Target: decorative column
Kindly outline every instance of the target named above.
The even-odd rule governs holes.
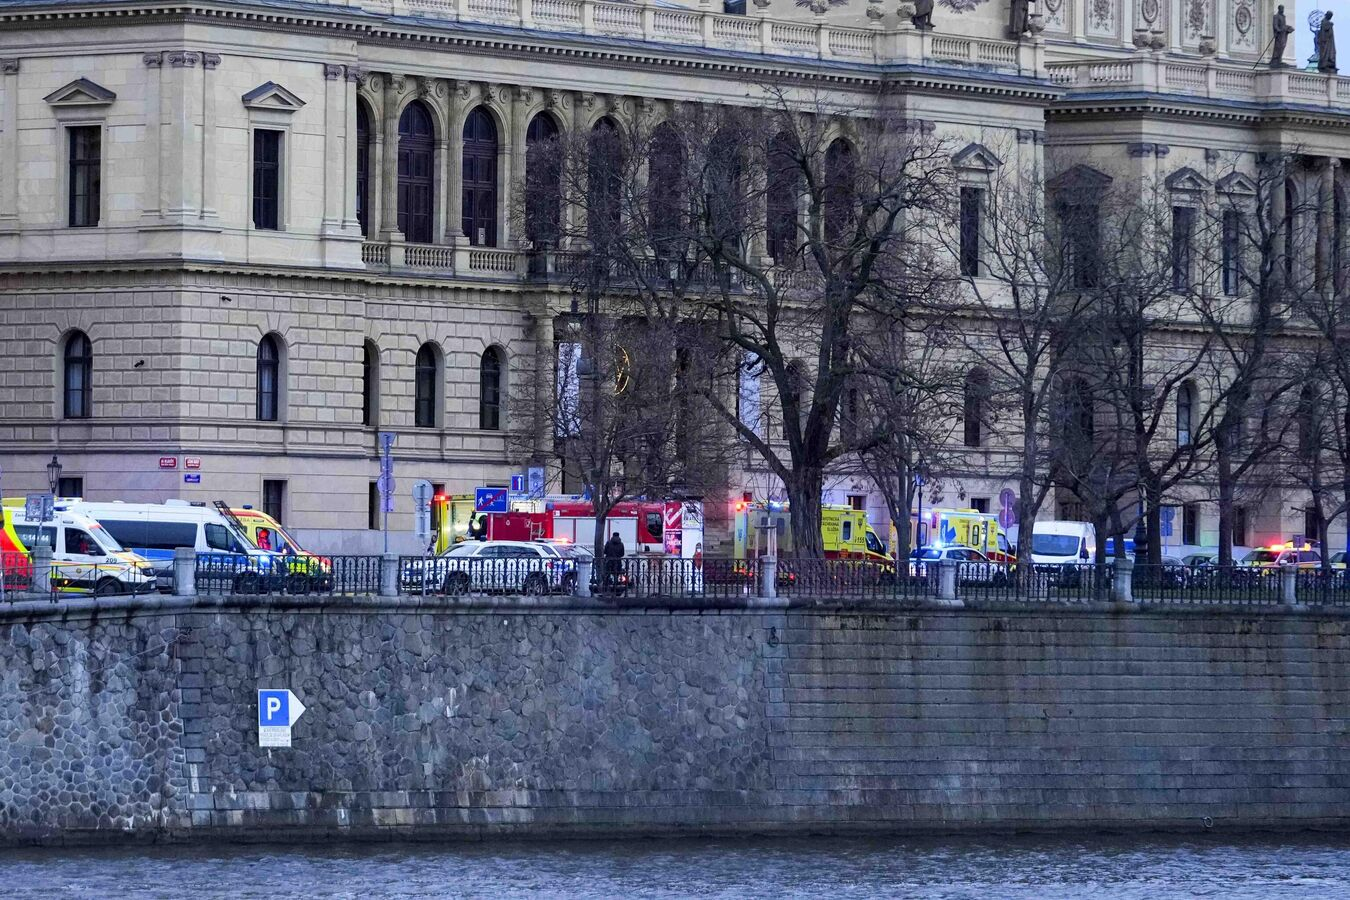
[[[3,93],[3,105],[0,110],[0,159],[4,159],[3,170],[0,174],[0,231],[14,231],[18,226],[17,187],[19,154],[17,141],[18,75],[20,68],[20,60],[16,58],[0,60],[0,89]]]
[[[1325,297],[1329,297],[1333,290],[1337,277],[1334,267],[1336,262],[1333,258],[1333,247],[1335,222],[1334,213],[1336,174],[1339,164],[1339,158],[1327,157],[1321,160],[1319,202],[1317,214],[1316,275],[1318,291]]]
[[[145,146],[148,152],[143,155],[144,175],[142,202],[142,222],[148,225],[158,224],[161,214],[161,160],[163,141],[161,133],[162,107],[162,74],[163,54],[159,52],[144,53],[141,60],[147,69],[145,106],[146,112]],[[6,159],[14,159],[7,146],[0,153]],[[6,120],[5,128],[7,133],[9,128]]]
[[[468,244],[462,228],[463,172],[463,122],[470,107],[469,102],[473,94],[473,88],[468,82],[458,81],[450,88],[448,100],[447,131],[448,135],[446,163],[446,206],[448,213],[446,233],[448,244],[457,245]]]
[[[1285,244],[1284,233],[1289,224],[1285,220],[1288,213],[1286,201],[1285,185],[1288,175],[1277,155],[1274,166],[1276,175],[1284,175],[1274,184],[1271,194],[1271,225],[1273,236],[1273,254],[1272,279],[1277,288],[1285,285]]]
[[[381,215],[379,232],[382,239],[403,242],[403,237],[398,226],[397,192],[398,188],[397,159],[399,112],[399,99],[404,87],[404,77],[387,73],[383,78],[383,123],[382,132],[385,140],[380,172]]]
[[[221,63],[221,55],[204,51],[202,55],[202,117],[200,214],[202,219],[218,220],[218,212],[215,206],[215,199],[217,195],[218,169],[216,165],[216,149],[217,145],[216,130],[217,121],[213,73]]]
[[[502,247],[512,247],[516,240],[513,213],[517,205],[517,200],[523,201],[525,185],[526,165],[526,146],[525,139],[528,122],[527,114],[534,95],[528,88],[518,86],[508,91],[510,111],[506,161],[508,175],[500,180],[504,187],[503,195],[499,200]]]
[[[323,72],[325,80],[324,103],[324,156],[322,233],[326,235],[342,231],[349,178],[346,147],[352,143],[346,106],[347,92],[344,66],[336,64],[323,64]]]
[[[344,97],[344,111],[347,137],[343,159],[343,164],[346,174],[345,182],[346,188],[343,194],[342,228],[350,234],[359,234],[360,226],[357,217],[356,175],[357,161],[357,124],[358,94],[357,90],[360,74],[353,66],[345,66],[342,86]],[[368,165],[373,161],[368,158]]]
[[[202,161],[201,136],[197,125],[201,115],[200,103],[204,90],[197,76],[201,55],[194,51],[173,51],[166,54],[164,61],[170,71],[164,73],[162,98],[166,108],[165,127],[167,132],[161,139],[161,202],[164,216],[184,224],[200,215],[201,165]]]
[[[384,152],[387,145],[383,126],[383,101],[370,104],[372,114],[367,176],[368,209],[366,218],[368,233],[366,240],[374,240],[381,232],[383,210],[388,205],[384,202],[383,191]],[[358,76],[358,84],[379,98],[381,90],[380,75],[363,73]]]

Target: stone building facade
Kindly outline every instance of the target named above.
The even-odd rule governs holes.
[[[571,133],[668,103],[756,104],[768,80],[861,106],[886,84],[914,117],[954,144],[1014,148],[1017,164],[1043,164],[1051,174],[1078,166],[1162,181],[1184,168],[1196,174],[1186,190],[1213,192],[1221,152],[1239,169],[1254,166],[1257,151],[1295,148],[1317,161],[1308,178],[1339,180],[1338,160],[1350,154],[1350,81],[1301,71],[1252,69],[1269,36],[1268,0],[1052,0],[1035,4],[1026,34],[1010,35],[1006,4],[957,0],[938,5],[932,30],[914,27],[911,4],[870,2],[808,8],[783,0],[738,5],[619,3],[606,0],[380,0],[322,3],[211,0],[185,5],[21,2],[0,5],[0,351],[9,363],[0,382],[1,490],[7,497],[44,488],[48,460],[60,457],[64,491],[96,499],[221,499],[270,507],[335,550],[375,547],[371,502],[379,430],[395,431],[399,485],[393,529],[406,533],[412,518],[406,486],[421,477],[454,492],[505,482],[514,469],[505,438],[512,384],[553,366],[554,319],[571,302],[564,286],[531,276],[512,212],[533,127]],[[998,503],[997,447],[980,448],[931,503]],[[1296,533],[1290,497],[1279,497],[1253,532]],[[829,499],[879,505],[866,485],[842,478]],[[750,471],[714,504],[760,484]]]

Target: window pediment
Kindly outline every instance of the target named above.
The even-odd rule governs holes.
[[[970,143],[952,157],[952,163],[955,168],[962,169],[984,171],[990,171],[1001,166],[1002,162],[993,152],[980,143]]]
[[[117,98],[115,93],[82,76],[44,97],[45,102],[55,107],[88,107],[109,105]]]
[[[1257,185],[1251,178],[1241,172],[1232,172],[1219,180],[1215,186],[1220,193],[1255,196],[1257,192]]]
[[[1072,167],[1049,181],[1047,186],[1051,192],[1057,192],[1069,190],[1079,190],[1094,191],[1103,190],[1110,186],[1113,180],[1110,176],[1094,168],[1083,164],[1079,164]]]
[[[1169,175],[1165,180],[1166,187],[1171,191],[1196,193],[1203,192],[1209,188],[1210,184],[1209,180],[1195,170],[1189,167],[1184,167]]]
[[[292,92],[275,82],[268,81],[244,94],[241,99],[245,107],[252,109],[286,112],[294,112],[306,105],[304,101]]]

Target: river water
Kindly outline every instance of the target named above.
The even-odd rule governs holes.
[[[0,896],[14,898],[210,898],[214,897],[379,898],[387,897],[702,898],[935,898],[939,900],[1056,900],[1060,898],[1167,900],[1182,898],[1350,900],[1350,835],[1283,838],[1028,838],[720,840],[303,846],[240,846],[106,850],[0,851]]]

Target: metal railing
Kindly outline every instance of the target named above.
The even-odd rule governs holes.
[[[989,601],[1075,603],[1109,599],[1114,571],[1109,567],[1089,564],[1024,566],[985,562],[962,562],[957,565],[955,577],[955,594],[960,599]]]
[[[287,556],[267,557],[207,553],[196,555],[195,587],[199,594],[240,595],[357,595],[378,593],[380,586],[381,556]]]
[[[56,601],[64,597],[99,597],[132,596],[156,593],[157,585],[154,570],[144,563],[136,563],[115,559],[102,562],[96,561],[52,560],[49,556],[20,551],[0,552],[0,598],[12,602],[24,599],[45,598]]]
[[[1350,606],[1350,569],[1300,569],[1295,576],[1295,593],[1298,603],[1323,606]]]
[[[615,596],[625,599],[642,599],[652,598],[726,600],[758,596],[759,592],[759,569],[755,561],[714,558],[693,559],[653,557],[631,557],[620,560],[601,560],[598,566],[601,576],[597,581],[595,591],[600,596]]]
[[[921,563],[899,568],[891,564],[861,559],[779,559],[776,584],[778,596],[790,599],[823,599],[894,601],[935,597],[938,592],[938,567]]]
[[[1132,595],[1138,602],[1208,605],[1252,605],[1277,604],[1281,602],[1281,574],[1278,569],[1247,566],[1211,566],[1155,565],[1135,563],[1132,575]]]
[[[423,595],[464,596],[474,594],[542,596],[575,593],[578,578],[576,562],[572,559],[524,558],[493,558],[448,556],[434,557],[403,556],[398,560],[398,590],[400,594]]]

